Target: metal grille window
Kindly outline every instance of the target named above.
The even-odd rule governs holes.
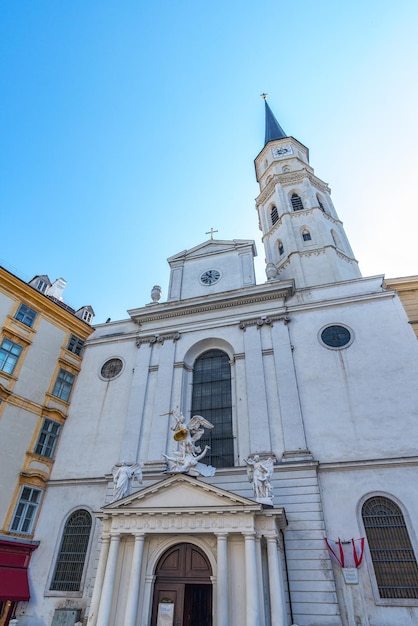
[[[29,534],[32,530],[36,515],[37,510],[40,502],[42,492],[41,490],[32,488],[28,486],[23,486],[22,491],[13,518],[10,529],[12,531]]]
[[[90,513],[85,510],[81,509],[74,512],[67,521],[64,530],[50,589],[57,591],[79,591],[89,542],[92,523],[92,519]]]
[[[33,325],[37,316],[37,312],[24,304],[20,304],[20,305],[15,315],[15,319],[16,319],[24,324],[29,327],[33,327]]]
[[[61,427],[61,424],[45,418],[35,449],[35,453],[43,456],[49,458],[53,458],[54,453],[58,438]]]
[[[76,336],[75,335],[71,335],[66,349],[79,356],[81,355],[81,354],[84,343],[84,341]]]
[[[297,194],[293,193],[291,197],[291,202],[293,210],[296,211],[303,210],[304,208],[301,197]]]
[[[278,211],[276,206],[273,206],[272,210],[271,208],[271,219],[272,225],[276,224],[277,223],[279,218],[278,215]]]
[[[194,366],[192,404],[192,415],[198,414],[206,418],[214,425],[213,429],[206,431],[199,443],[202,449],[208,444],[210,448],[204,460],[218,468],[234,466],[234,459],[232,418],[231,375],[229,359],[227,354],[219,350],[210,350],[201,355],[196,361]]]
[[[8,339],[4,338],[1,344],[0,349],[0,369],[6,373],[11,375],[13,372],[23,348],[19,344],[15,343]]]
[[[418,570],[417,563],[403,515],[399,507],[392,501],[385,497],[377,496],[366,501],[362,508],[362,515],[379,592],[381,598],[394,599],[418,599]]]
[[[53,390],[51,394],[65,401],[69,401],[70,394],[74,383],[75,375],[61,368],[59,372]]]

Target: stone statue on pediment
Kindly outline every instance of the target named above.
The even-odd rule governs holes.
[[[247,465],[247,473],[249,481],[252,485],[256,501],[265,504],[272,505],[273,493],[272,485],[270,481],[273,473],[274,460],[270,457],[266,459],[261,460],[257,454],[252,457],[244,460]]]
[[[120,499],[130,494],[131,492],[131,484],[134,479],[142,485],[142,464],[135,462],[129,462],[122,460],[114,465],[112,469],[114,488],[114,490],[112,502]]]

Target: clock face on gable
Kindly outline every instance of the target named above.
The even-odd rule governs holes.
[[[207,286],[215,283],[219,280],[221,275],[219,271],[215,269],[211,269],[202,273],[200,277],[200,281],[202,284]]]

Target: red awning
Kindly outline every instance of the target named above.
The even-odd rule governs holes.
[[[30,598],[27,570],[26,568],[6,567],[0,567],[0,601],[4,601],[8,600],[15,601],[28,601]]]

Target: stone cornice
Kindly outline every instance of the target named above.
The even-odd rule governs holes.
[[[385,278],[383,282],[383,287],[386,289],[391,289],[397,292],[411,291],[418,290],[418,275],[413,275],[415,276],[411,276],[396,278]]]
[[[280,174],[274,174],[269,182],[256,199],[256,206],[263,204],[267,201],[274,192],[276,184],[286,185],[294,185],[301,184],[306,177],[317,189],[329,194],[331,191],[327,183],[325,183],[313,174],[309,173],[305,168],[301,170],[298,170]]]
[[[192,316],[206,312],[219,311],[264,302],[281,299],[286,299],[294,293],[294,280],[286,280],[284,281],[277,281],[274,286],[270,283],[263,284],[233,292],[232,296],[230,292],[226,292],[209,297],[189,299],[185,301],[175,301],[162,304],[152,312],[148,309],[141,308],[129,311],[133,321],[139,325],[146,323],[178,317]]]
[[[248,319],[239,323],[239,328],[245,331],[247,327],[256,326],[258,329],[265,325],[268,326],[273,326],[273,323],[277,321],[282,321],[287,325],[290,321],[290,317],[281,315],[271,315],[267,317],[259,317]]]
[[[297,250],[290,252],[282,263],[277,265],[277,270],[279,273],[288,266],[293,255],[297,255],[305,257],[318,256],[325,253],[329,249],[333,251],[343,260],[351,264],[359,265],[358,264],[357,260],[351,257],[349,257],[334,246],[331,245],[327,245],[322,247],[304,250]]]
[[[284,218],[288,218],[293,219],[311,214],[315,211],[319,211],[322,218],[326,219],[335,225],[342,225],[341,220],[337,219],[332,216],[328,214],[323,212],[319,207],[312,207],[297,211],[287,211],[280,215],[278,220],[262,237],[262,242],[276,232],[277,229],[282,225]]]
[[[290,304],[287,308],[288,313],[302,311],[307,311],[313,309],[318,309],[331,307],[344,306],[348,304],[356,304],[358,303],[372,300],[393,298],[393,295],[389,292],[383,292],[379,293],[374,293],[351,295],[347,295],[346,297],[332,298],[325,300],[314,301],[300,305],[296,305]]]
[[[284,508],[269,509],[267,513],[260,511],[260,504],[257,509],[244,511],[216,509],[212,511],[203,511],[190,507],[187,511],[183,508],[160,511],[144,510],[113,511],[109,513],[96,513],[97,518],[111,521],[110,533],[130,534],[134,532],[140,532],[157,534],[170,532],[183,533],[205,532],[214,533],[221,531],[228,533],[237,533],[248,532],[262,534],[266,533],[270,534],[275,528],[277,523],[279,528],[285,528],[287,523]]]
[[[174,333],[167,333],[155,334],[144,336],[138,337],[136,341],[136,345],[139,349],[143,343],[147,343],[151,346],[155,344],[159,344],[163,345],[166,340],[171,340],[175,342],[179,340],[181,335],[178,331]]]
[[[391,468],[395,467],[404,468],[408,466],[413,467],[418,466],[418,456],[410,456],[408,457],[400,457],[376,459],[372,459],[349,461],[343,461],[327,463],[319,463],[318,472],[337,471],[342,471],[363,470],[369,468]]]

